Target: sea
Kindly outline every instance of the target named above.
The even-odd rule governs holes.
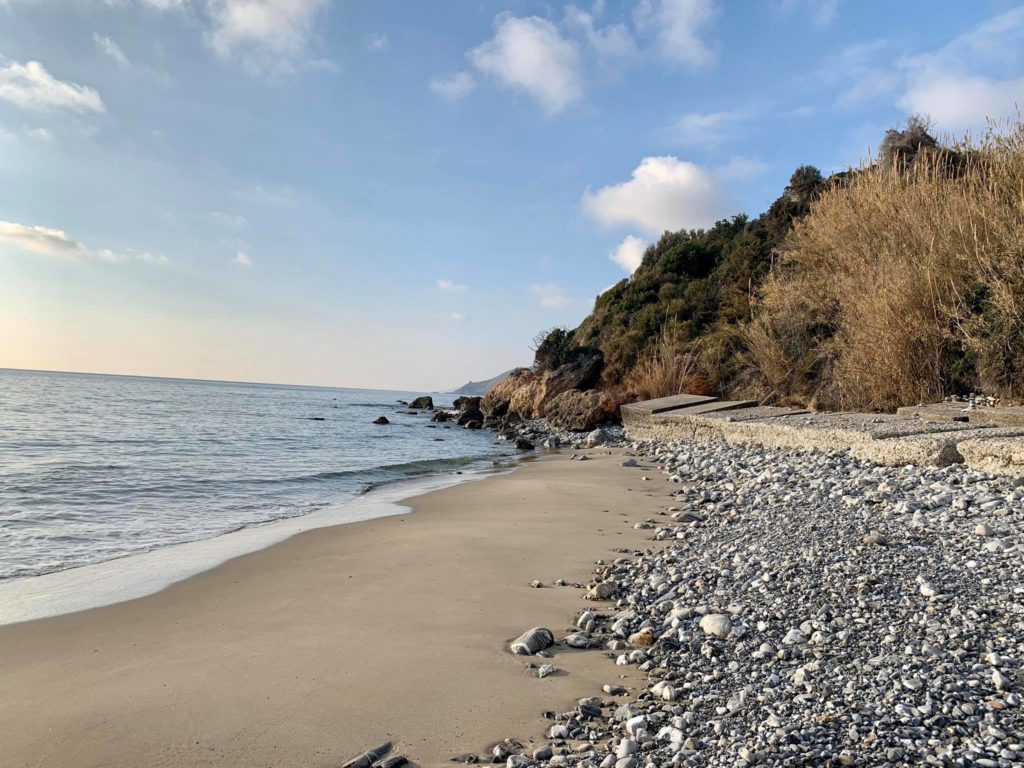
[[[428,413],[409,415],[400,403],[425,393],[152,378],[0,369],[0,605],[5,584],[120,560],[261,527],[278,531],[274,536],[248,535],[252,547],[303,527],[282,527],[282,521],[310,519],[333,524],[394,512],[389,505],[357,503],[368,489],[420,478],[436,482],[475,475],[509,450],[490,433],[431,423]],[[455,395],[434,395],[436,405],[450,405]],[[392,422],[384,426],[371,423],[382,414]],[[131,570],[107,566],[107,574]]]

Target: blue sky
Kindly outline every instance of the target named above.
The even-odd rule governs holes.
[[[630,0],[580,3],[326,0],[0,0],[0,366],[355,386],[436,389],[530,362],[529,342],[538,329],[580,321],[601,291],[629,274],[644,246],[665,229],[705,226],[736,212],[760,213],[780,192],[795,166],[810,162],[829,172],[855,164],[907,113],[928,113],[940,132],[976,131],[1024,103],[1024,8],[1008,2],[888,2],[828,0]]]

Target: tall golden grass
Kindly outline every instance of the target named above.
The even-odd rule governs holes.
[[[697,375],[697,368],[700,349],[700,341],[685,345],[679,341],[679,333],[674,325],[668,324],[663,328],[658,341],[651,353],[637,361],[623,383],[624,388],[629,394],[628,399],[652,399],[684,393],[704,394],[707,387]]]
[[[1024,126],[1019,119],[990,129],[978,143],[966,138],[922,152],[909,164],[897,160],[860,167],[843,183],[826,190],[790,233],[771,276],[764,285],[757,314],[744,331],[745,384],[764,399],[802,402],[823,407],[886,410],[899,405],[934,400],[957,390],[976,389],[1018,399],[1024,386]]]

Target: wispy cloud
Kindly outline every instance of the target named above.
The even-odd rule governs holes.
[[[297,196],[294,190],[287,186],[257,185],[248,186],[235,191],[235,197],[242,202],[255,205],[281,208],[292,207],[297,204]]]
[[[702,32],[715,15],[715,6],[712,0],[640,0],[634,8],[633,17],[634,24],[639,31],[653,36],[655,48],[662,57],[671,62],[693,68],[702,68],[711,65],[715,59],[713,50],[702,38]]]
[[[437,77],[432,79],[429,84],[430,89],[439,96],[448,101],[456,101],[466,96],[473,91],[476,85],[475,79],[471,73],[464,71],[460,71],[448,77]]]
[[[448,279],[438,279],[437,284],[439,289],[446,292],[463,292],[468,290],[468,285],[460,283],[458,283]]]
[[[32,138],[45,143],[52,143],[57,140],[52,131],[45,127],[37,127],[33,128],[28,128],[25,130],[26,134]]]
[[[545,283],[541,284],[530,284],[530,290],[543,308],[550,309],[562,309],[570,307],[575,303],[571,297],[560,287],[552,283]]]
[[[1018,7],[988,19],[960,35],[936,51],[904,58],[898,62],[899,71],[905,78],[905,85],[897,104],[906,111],[927,114],[944,130],[984,129],[987,117],[996,120],[1013,116],[1019,107],[1024,107],[1024,7]]]
[[[386,50],[389,45],[388,36],[384,33],[370,33],[364,39],[364,44],[367,50],[373,52],[380,52]]]
[[[211,219],[221,225],[227,227],[234,229],[239,229],[245,227],[248,223],[246,217],[239,214],[230,213],[218,211],[213,211],[208,214]]]
[[[665,132],[666,138],[675,144],[687,147],[710,149],[734,140],[741,135],[743,126],[749,118],[748,113],[741,111],[721,111],[717,112],[690,112],[676,118]]]
[[[598,55],[607,58],[622,58],[636,53],[637,49],[636,43],[627,26],[621,23],[611,24],[600,28],[595,22],[595,13],[585,11],[574,5],[568,5],[565,9],[565,23],[567,27],[579,30],[583,33],[590,45]]]
[[[111,263],[121,263],[136,261],[165,266],[169,261],[166,256],[153,254],[149,252],[135,253],[118,253],[108,249],[93,249],[67,235],[63,230],[35,225],[26,225],[12,222],[0,221],[0,243],[22,252],[77,261],[93,261]]]
[[[105,112],[105,107],[99,93],[92,88],[74,83],[57,79],[38,61],[30,61],[24,64],[12,62],[0,68],[0,99],[7,101],[25,109],[41,111],[58,110],[66,110],[79,113],[96,112]]]
[[[808,11],[815,26],[825,27],[831,24],[838,16],[840,4],[839,0],[783,0],[782,5],[783,10],[788,13],[796,11]]]
[[[237,266],[245,268],[250,268],[254,266],[254,262],[246,252],[238,251],[232,260]]]
[[[119,44],[111,38],[94,33],[94,40],[99,50],[117,63],[120,68],[127,68],[130,66],[130,62]]]
[[[451,312],[449,315],[450,320],[454,322],[462,322],[465,318],[464,314],[457,312]]]

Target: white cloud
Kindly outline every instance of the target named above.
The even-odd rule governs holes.
[[[55,141],[55,136],[48,128],[42,127],[38,127],[34,128],[26,129],[27,135],[39,141],[47,143],[51,143]]]
[[[233,263],[244,268],[250,268],[254,266],[254,264],[250,256],[246,252],[238,251],[233,259]]]
[[[656,46],[662,57],[672,62],[695,68],[708,67],[714,60],[714,52],[698,35],[715,14],[712,0],[640,0],[634,8],[633,21],[639,31],[654,35]]]
[[[238,58],[253,69],[261,70],[274,68],[286,70],[292,69],[296,61],[303,58],[319,14],[329,6],[328,0],[205,0],[206,13],[212,26],[209,36],[210,46],[222,58]]]
[[[984,129],[987,117],[997,120],[1015,115],[1018,106],[1024,106],[1024,6],[988,19],[936,51],[903,59],[898,64],[906,79],[905,88],[897,103],[905,111],[927,114],[935,120],[941,130]]]
[[[505,87],[526,92],[540,103],[548,114],[557,114],[583,96],[583,80],[580,55],[576,43],[562,36],[553,22],[535,16],[519,18],[503,13],[495,19],[496,31],[494,37],[468,52],[470,60],[480,72],[493,76]]]
[[[80,113],[91,112],[103,112],[105,107],[97,91],[89,87],[55,79],[39,61],[31,61],[26,64],[12,62],[0,68],[0,99],[8,101],[22,108],[40,111],[62,109]]]
[[[680,160],[673,156],[645,157],[632,173],[628,181],[603,187],[595,192],[585,191],[582,201],[584,211],[606,227],[622,225],[639,227],[644,233],[655,236],[667,231],[682,229],[705,228],[733,212],[733,206],[721,182],[719,173],[691,162]]]
[[[432,91],[448,101],[455,101],[467,95],[475,88],[476,82],[470,72],[460,71],[447,78],[435,78],[430,81],[429,86]]]
[[[639,237],[630,235],[625,237],[613,253],[609,255],[609,259],[621,266],[627,273],[632,274],[640,265],[647,247],[647,243]]]
[[[466,317],[462,313],[458,312],[451,312],[449,318],[454,322],[461,322]]]
[[[130,66],[130,62],[117,42],[111,38],[94,33],[94,40],[99,50],[105,55],[112,59],[122,68],[126,68]]]
[[[556,285],[551,283],[545,283],[543,284],[530,284],[530,290],[543,308],[550,309],[560,309],[567,308],[573,305],[574,301],[567,295],[563,289]]]
[[[364,39],[364,44],[367,50],[374,52],[378,52],[383,51],[388,48],[389,42],[387,35],[384,33],[370,33]]]
[[[469,289],[466,284],[457,283],[448,279],[440,279],[436,282],[440,290],[447,292],[463,292]]]
[[[688,147],[713,148],[736,138],[740,127],[748,117],[746,113],[738,111],[723,111],[707,113],[693,112],[685,114],[675,119],[667,131],[667,138],[677,144]]]
[[[169,263],[167,257],[146,252],[140,254],[128,253],[117,253],[109,249],[92,249],[67,235],[64,231],[48,227],[26,225],[10,222],[0,221],[0,245],[5,244],[23,252],[80,261],[99,261],[111,263],[124,263],[132,260],[161,265]]]
[[[628,56],[636,52],[636,44],[627,27],[623,24],[613,24],[603,28],[596,27],[594,21],[594,15],[572,5],[565,7],[565,22],[567,26],[581,30],[594,50],[601,56],[614,58]]]

